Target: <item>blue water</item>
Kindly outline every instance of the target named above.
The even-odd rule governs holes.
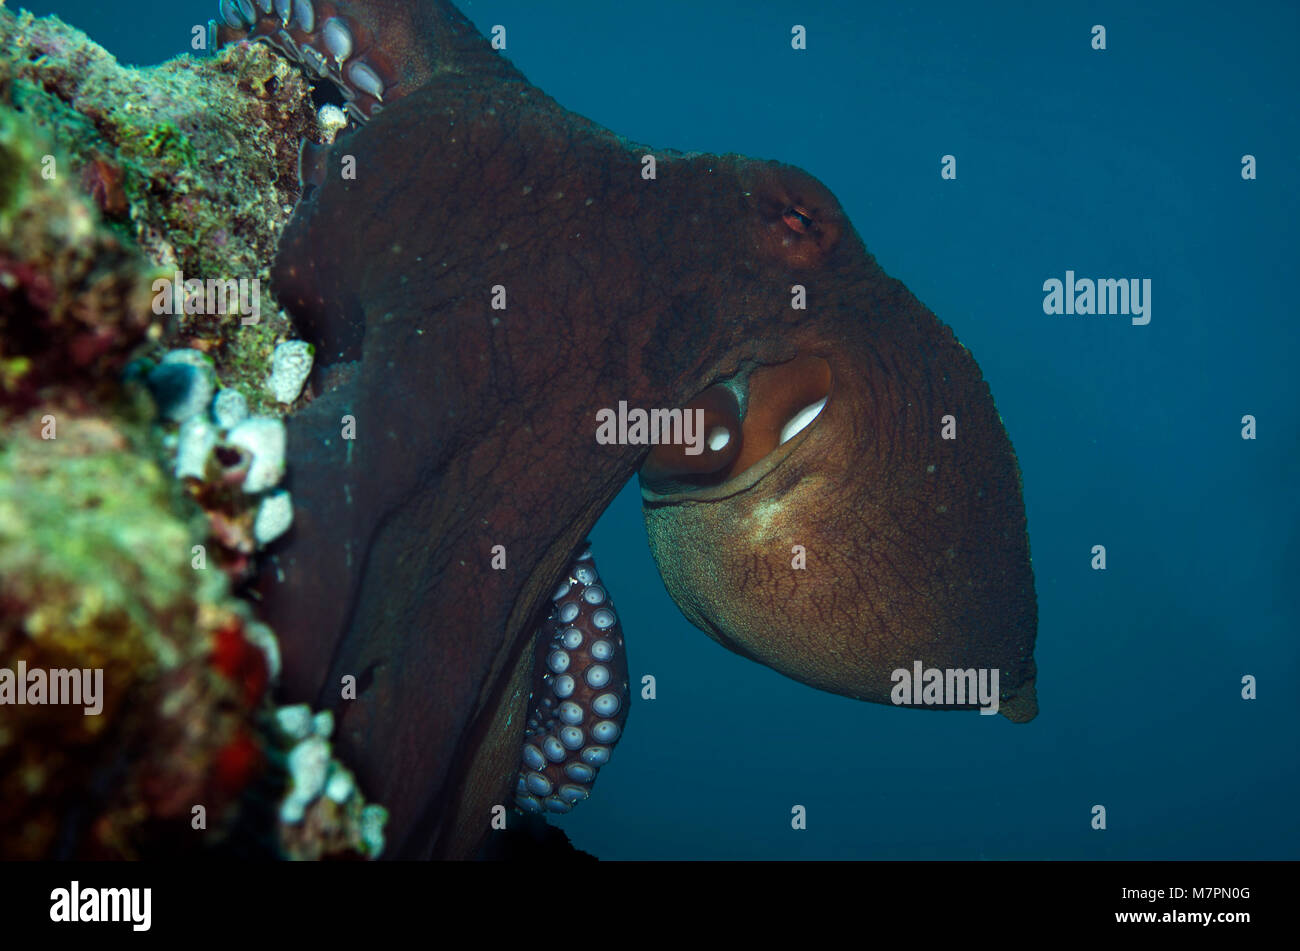
[[[1039,603],[1039,718],[1024,726],[970,713],[930,713],[859,703],[815,691],[726,652],[680,618],[648,553],[635,485],[621,494],[594,530],[599,565],[624,619],[634,683],[654,673],[659,699],[634,704],[625,736],[590,800],[559,822],[578,846],[606,858],[1297,858],[1298,617],[1292,580],[1300,573],[1300,415],[1292,369],[1296,336],[1293,291],[1299,210],[1292,162],[1300,150],[1295,110],[1300,13],[1290,4],[1157,3],[1013,4],[1014,11],[972,12],[963,4],[684,2],[637,4],[515,1],[464,4],[480,29],[506,24],[509,55],[533,81],[568,107],[636,140],[686,150],[748,153],[802,165],[832,187],[876,258],[958,333],[982,366],[1021,461]],[[154,62],[186,49],[190,27],[214,13],[216,2],[114,3],[31,3],[85,28],[126,61]],[[1042,283],[1070,269],[1082,276],[1151,278],[1153,320],[1044,316]],[[808,27],[808,51],[790,51],[793,23]],[[940,180],[940,155],[956,155],[958,180]],[[1241,180],[1242,154],[1257,156],[1259,180]],[[1107,51],[1090,49],[1092,24],[1107,26]],[[1258,418],[1258,440],[1240,439],[1242,415]],[[1258,700],[1240,699],[1242,675],[1258,678]],[[790,829],[792,805],[807,806],[807,830]],[[1106,545],[1108,569],[1090,569],[1092,545]],[[1108,829],[1090,829],[1092,805],[1107,807]]]

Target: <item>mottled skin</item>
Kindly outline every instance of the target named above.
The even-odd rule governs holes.
[[[597,445],[594,414],[604,406],[678,406],[736,371],[814,352],[832,363],[835,389],[822,419],[750,493],[796,493],[805,481],[820,495],[756,557],[746,532],[734,551],[716,548],[727,535],[717,504],[672,506],[652,537],[671,588],[691,619],[732,648],[818,686],[873,699],[880,666],[894,657],[1003,666],[1004,694],[1032,684],[1035,608],[1015,458],[974,360],[905,288],[880,270],[826,188],[798,169],[736,156],[683,155],[637,147],[562,109],[474,39],[458,32],[460,47],[426,85],[398,100],[324,158],[325,184],[295,215],[276,266],[277,291],[333,372],[317,383],[322,394],[291,421],[289,454],[296,515],[294,534],[266,567],[262,606],[283,640],[285,693],[336,709],[342,757],[356,765],[366,794],[390,807],[389,856],[467,856],[488,832],[491,805],[511,803],[534,622],[566,560],[644,457],[644,447]],[[809,547],[810,572],[791,578],[789,537]],[[960,440],[940,446],[937,419],[946,412],[959,416]],[[358,700],[339,701],[340,679],[350,673],[361,681]],[[791,310],[790,288],[798,282],[808,288],[808,310]],[[758,643],[741,643],[732,627],[750,630],[761,614]],[[356,180],[337,175],[343,155],[356,156]],[[355,417],[356,440],[341,439],[344,414]],[[494,545],[505,546],[507,568],[491,569]],[[490,307],[495,284],[507,291],[506,310]],[[657,158],[657,178],[641,177],[646,154]],[[848,627],[858,647],[836,655]]]

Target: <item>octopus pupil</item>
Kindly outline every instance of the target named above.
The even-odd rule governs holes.
[[[783,213],[783,218],[786,224],[793,230],[800,233],[804,233],[811,229],[813,222],[811,216],[801,209],[795,206],[791,206]]]

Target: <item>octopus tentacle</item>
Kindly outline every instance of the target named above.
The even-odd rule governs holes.
[[[332,0],[219,0],[219,19],[208,22],[208,33],[213,48],[243,39],[267,43],[304,68],[309,77],[330,80],[343,95],[347,112],[359,123],[366,123],[383,109],[384,105],[418,88],[439,72],[464,73],[487,71],[505,77],[518,75],[506,61],[485,50],[475,28],[449,4],[435,2]]]
[[[608,762],[612,748],[622,734],[629,707],[628,670],[621,625],[608,594],[600,581],[589,546],[584,545],[580,553],[571,561],[552,598],[552,607],[535,640],[534,682],[528,711],[515,802],[522,811],[566,813],[589,795],[600,767]]]
[[[334,4],[313,0],[261,0],[255,5],[248,0],[220,0],[221,20],[212,26],[218,46],[243,38],[267,43],[307,70],[310,76],[330,79],[344,96],[346,110],[356,121],[365,122],[382,109],[385,92],[391,90],[398,78],[388,58],[376,44],[374,35],[365,24],[338,11]]]

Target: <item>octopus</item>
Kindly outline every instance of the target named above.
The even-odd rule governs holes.
[[[328,148],[303,148],[304,196],[283,236],[273,270],[276,293],[319,356],[314,399],[289,421],[295,529],[262,565],[260,609],[281,637],[284,694],[335,711],[339,745],[372,796],[389,806],[392,857],[461,858],[478,856],[501,826],[571,809],[586,798],[624,728],[631,700],[622,624],[585,541],[595,521],[630,477],[639,477],[649,542],[667,589],[688,620],[726,648],[817,689],[889,704],[897,670],[997,669],[1000,714],[1017,723],[1036,716],[1036,603],[1018,461],[978,364],[949,328],[877,264],[831,191],[807,172],[773,161],[656,149],[626,140],[565,109],[533,85],[444,0],[221,0],[214,42],[265,41],[336,90],[355,126]],[[663,438],[596,439],[598,421],[619,405],[649,408]],[[705,443],[693,447],[671,436],[683,413],[701,422]]]

